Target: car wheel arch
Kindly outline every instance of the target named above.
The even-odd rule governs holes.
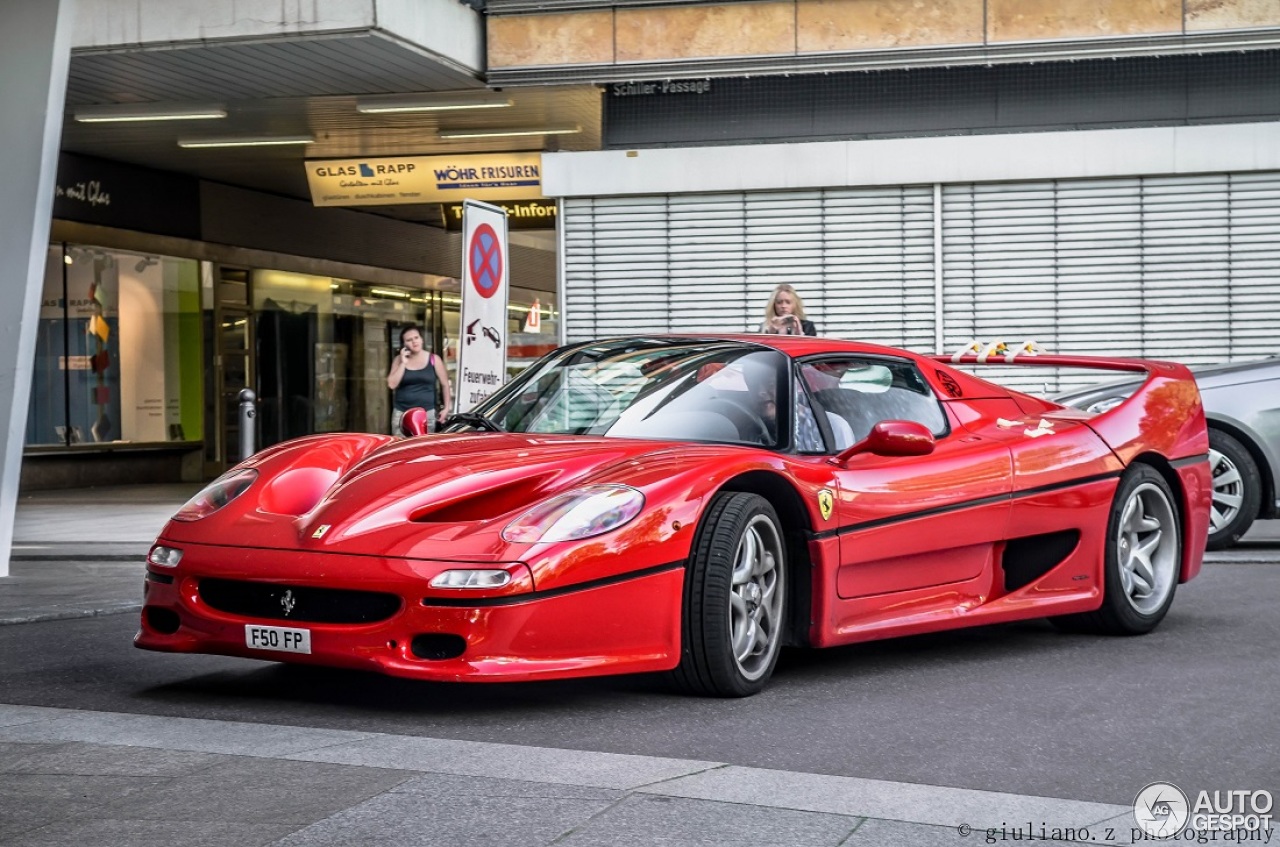
[[[808,646],[812,613],[812,566],[808,546],[808,541],[814,529],[800,493],[790,482],[780,475],[769,471],[749,471],[726,480],[717,492],[740,492],[756,494],[769,501],[783,523],[788,557],[793,566],[788,569],[787,619],[784,646]]]
[[[1186,517],[1189,506],[1186,490],[1179,476],[1168,459],[1157,453],[1142,453],[1130,463],[1130,467],[1139,464],[1144,464],[1156,470],[1168,485],[1173,495],[1173,505],[1176,511],[1176,516],[1183,529],[1184,544],[1182,565],[1180,569],[1178,583],[1187,582],[1187,558],[1190,554],[1191,545],[1185,544],[1186,532]]]
[[[1215,429],[1232,437],[1248,452],[1257,468],[1262,485],[1261,500],[1257,517],[1261,519],[1273,519],[1280,516],[1276,506],[1276,481],[1272,465],[1255,437],[1248,430],[1221,419],[1212,417],[1207,419],[1208,429]]]
[[[1166,457],[1155,453],[1144,453],[1135,457],[1129,465],[1144,464],[1150,466],[1160,474],[1169,486],[1174,496],[1174,504],[1178,512],[1178,518],[1185,523],[1185,516],[1188,506],[1185,489],[1178,474]]]

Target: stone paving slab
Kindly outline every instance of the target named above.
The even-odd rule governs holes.
[[[798,773],[733,766],[728,766],[664,782],[660,785],[639,789],[644,792],[770,807],[860,816],[906,822],[954,827],[964,822],[976,831],[1014,821],[1042,821],[1051,826],[1081,826],[1128,811],[1127,807],[1087,802],[877,780]]]
[[[145,568],[144,557],[123,561],[91,561],[65,560],[46,562],[14,559],[10,564],[10,576],[0,579],[0,625],[88,617],[110,614],[137,613],[141,608]]]
[[[355,732],[197,719],[71,710],[51,709],[48,717],[0,727],[0,741],[61,743],[70,741],[112,745],[250,756],[280,757],[358,740],[368,736]],[[0,725],[10,723],[4,719],[11,706],[0,706]]]
[[[584,753],[579,751],[427,738],[375,735],[352,742],[289,755],[294,759],[366,766],[403,768],[453,774],[603,788],[630,789],[716,767],[717,763],[609,753]]]
[[[87,820],[58,821],[27,831],[20,835],[3,841],[4,847],[45,847],[71,845],[109,845],[113,847],[161,847],[165,845],[180,845],[184,847],[266,847],[280,843],[279,839],[298,828],[287,824],[249,824],[231,821],[201,822],[198,826],[187,820],[141,820],[95,817]]]
[[[533,847],[565,843],[561,837],[609,807],[607,802],[594,800],[542,798],[534,799],[483,796],[451,797],[446,803],[420,797],[392,791],[313,824],[281,840],[280,847],[350,847],[355,844],[376,847]]]

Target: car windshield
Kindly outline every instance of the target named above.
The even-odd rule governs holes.
[[[551,354],[473,409],[509,432],[572,434],[749,444],[777,447],[780,419],[788,413],[777,405],[788,359],[778,351],[737,343],[630,339],[575,347]]]

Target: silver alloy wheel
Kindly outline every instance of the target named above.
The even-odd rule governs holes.
[[[730,592],[730,634],[734,659],[742,675],[749,680],[758,679],[771,668],[773,655],[779,647],[782,632],[785,584],[781,578],[783,571],[783,548],[779,529],[768,515],[758,514],[753,517],[740,537],[733,564]]]
[[[1116,538],[1120,580],[1124,595],[1132,607],[1141,614],[1148,615],[1157,611],[1163,606],[1174,586],[1178,572],[1180,555],[1175,511],[1164,490],[1147,481],[1134,489],[1124,506]]]
[[[1209,460],[1213,483],[1211,518],[1211,531],[1218,532],[1228,525],[1237,517],[1244,499],[1244,482],[1238,467],[1223,452],[1210,448],[1209,453]]]

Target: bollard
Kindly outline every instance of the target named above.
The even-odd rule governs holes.
[[[255,422],[256,412],[255,405],[256,395],[250,388],[244,388],[238,394],[240,402],[239,409],[240,460],[248,459],[255,451]]]

